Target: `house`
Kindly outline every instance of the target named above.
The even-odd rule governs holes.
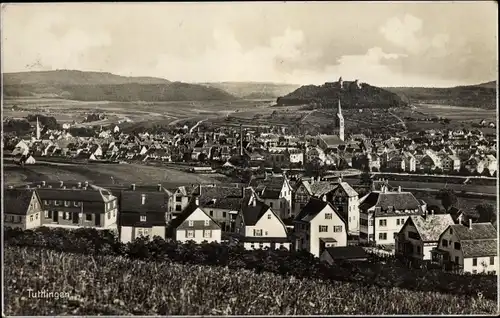
[[[383,186],[381,191],[372,191],[360,200],[359,211],[360,209],[360,223],[359,238],[360,242],[378,245],[390,245],[395,244],[395,237],[401,230],[407,219],[412,215],[420,215],[424,214],[426,210],[426,206],[415,198],[412,193],[401,191],[401,187],[398,187],[397,191],[389,191],[386,186]]]
[[[12,150],[12,155],[16,156],[17,155],[25,155],[29,153],[30,149],[30,148],[26,142],[22,140],[15,145],[13,152]]]
[[[109,190],[87,183],[65,183],[62,181],[54,184],[43,181],[37,185],[37,192],[38,192],[43,204],[44,215],[42,219],[42,226],[71,228],[90,227],[97,229],[106,229],[117,230],[117,216],[118,212],[117,199]]]
[[[338,212],[348,224],[347,232],[354,234],[359,234],[359,198],[358,194],[347,182],[343,182],[340,178],[336,187],[332,193],[332,197],[331,201],[329,200],[335,207]]]
[[[451,155],[447,154],[441,157],[442,166],[444,172],[455,172],[460,170],[461,164],[459,157],[455,155]]]
[[[440,236],[450,225],[454,224],[453,217],[449,214],[435,214],[437,215],[432,214],[416,215],[410,216],[406,221],[395,239],[396,255],[400,255],[408,259],[420,261],[431,261],[431,250],[437,247],[438,241]]]
[[[3,206],[4,224],[6,227],[19,228],[23,230],[35,228],[41,226],[42,215],[43,213],[41,200],[36,190],[31,188],[21,189],[8,188],[4,190],[3,199]]]
[[[284,248],[291,251],[291,241],[288,236],[287,228],[281,219],[268,205],[254,197],[249,197],[245,205],[243,205],[236,218],[235,227],[236,232],[234,238],[247,249],[261,249],[265,248],[276,249]]]
[[[405,171],[406,169],[405,161],[403,156],[398,154],[393,157],[389,159],[388,159],[386,164],[387,168],[391,170],[391,171],[400,172]]]
[[[294,244],[296,250],[305,250],[317,257],[319,257],[326,247],[338,247],[347,246],[347,223],[340,215],[331,203],[315,198],[311,198],[307,205],[301,211],[294,221]]]
[[[411,153],[406,151],[402,154],[404,161],[404,170],[409,172],[413,172],[416,171],[416,159],[414,155]]]
[[[32,156],[28,154],[29,155],[22,155],[20,159],[20,163],[25,164],[31,165],[36,163],[36,161]]]
[[[176,241],[184,243],[189,241],[193,241],[198,244],[205,241],[210,242],[221,242],[221,237],[222,233],[221,228],[204,210],[199,207],[197,200],[195,200],[188,205],[175,219],[173,219],[168,229],[168,234]]]
[[[485,160],[481,160],[481,158],[471,156],[465,163],[464,165],[465,169],[471,173],[476,173],[474,172],[481,173],[484,171],[485,165]]]
[[[213,218],[221,227],[222,231],[226,231],[233,232],[235,227],[234,226],[237,215],[240,209],[245,192],[245,188],[237,186],[229,187],[230,186],[208,185],[198,185],[196,189],[193,193],[193,200],[196,196],[199,201],[199,206]]]
[[[152,238],[156,236],[166,239],[166,226],[171,220],[171,212],[168,211],[168,194],[160,183],[155,188],[147,187],[135,187],[128,189],[121,190],[119,196],[119,204],[120,210],[118,222],[120,241],[124,243],[130,242],[139,237],[147,237]]]
[[[343,247],[329,247],[324,250],[320,256],[320,260],[327,263],[331,265],[332,264],[339,261],[364,261],[368,260],[369,256],[365,249],[360,246],[347,246]]]
[[[498,165],[496,157],[490,154],[491,155],[486,155],[486,164],[485,168],[487,168],[492,176],[497,170],[498,169]]]
[[[313,178],[310,181],[302,179],[297,182],[294,193],[293,198],[293,216],[298,215],[300,212],[309,201],[311,197],[322,199],[328,193],[335,189],[338,186],[329,181],[320,181],[319,176],[317,179]]]
[[[166,188],[169,196],[168,207],[168,211],[172,213],[172,220],[185,209],[189,203],[191,199],[191,195],[190,190],[187,189],[186,186],[181,185],[177,186],[167,186]]]
[[[450,225],[439,237],[438,246],[431,251],[432,255],[432,261],[446,268],[457,268],[465,272],[474,274],[479,273],[487,273],[496,274],[498,269],[498,256],[497,231],[491,223],[474,223],[470,220],[468,226],[461,224]]]
[[[436,170],[434,169],[442,168],[441,161],[439,157],[437,155],[430,151],[428,151],[420,160],[419,165],[421,170],[425,172],[430,172]]]
[[[273,176],[266,175],[265,179],[253,179],[250,184],[254,189],[256,194],[260,198],[275,211],[276,211],[282,220],[291,217],[293,211],[292,208],[292,204],[293,188],[288,178],[284,175],[271,175]]]

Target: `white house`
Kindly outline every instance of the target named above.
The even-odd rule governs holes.
[[[373,191],[361,199],[360,206],[360,222],[359,241],[365,243],[370,243],[378,245],[390,245],[395,244],[395,238],[398,234],[408,218],[412,215],[423,215],[426,209],[425,205],[417,200],[411,192],[402,192],[400,187],[395,191],[388,191],[385,184],[380,191]]]
[[[29,153],[30,148],[26,142],[22,140],[15,145],[14,151],[13,149],[12,154],[13,155],[25,155]]]
[[[347,246],[347,223],[339,214],[331,203],[315,198],[311,198],[309,202],[301,211],[294,221],[294,242],[296,250],[306,250],[318,258],[324,250],[329,247],[338,247]]]
[[[418,261],[431,261],[431,250],[437,247],[438,241],[440,236],[450,225],[454,224],[453,217],[449,214],[442,214],[438,215],[428,214],[422,215],[413,215],[408,218],[395,240],[396,254],[409,259],[414,259]]]
[[[493,173],[497,171],[498,165],[497,160],[492,154],[486,156],[486,167],[493,176]]]
[[[248,203],[243,206],[236,218],[235,225],[235,229],[236,233],[235,238],[247,249],[269,248],[272,249],[285,248],[291,250],[291,242],[288,236],[287,229],[285,225],[280,218],[269,206],[253,197],[250,197]]]
[[[117,126],[116,125],[113,129],[114,134],[115,133],[119,133],[120,131],[119,127]]]
[[[498,257],[497,232],[494,226],[490,223],[473,223],[470,219],[468,227],[461,224],[450,225],[441,235],[439,239],[438,246],[432,250],[432,261],[440,264],[444,266],[455,266],[468,273],[492,273],[494,274],[498,272]]]
[[[197,202],[189,205],[171,222],[169,232],[174,240],[181,242],[193,241],[199,244],[205,241],[210,242],[221,242],[221,228],[207,213],[198,206]]]

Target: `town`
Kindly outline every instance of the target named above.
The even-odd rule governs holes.
[[[9,141],[11,158],[22,166],[55,159],[110,164],[125,164],[129,162],[178,164],[189,172],[206,173],[234,171],[241,176],[246,168],[254,172],[245,180],[215,184],[94,184],[85,180],[52,182],[43,181],[7,187],[5,191],[5,225],[25,229],[41,227],[112,229],[123,243],[128,243],[139,237],[158,237],[184,242],[224,242],[243,245],[247,249],[271,249],[304,250],[330,263],[338,257],[361,257],[370,251],[405,257],[417,266],[434,267],[471,273],[496,273],[498,262],[496,218],[486,220],[452,206],[442,213],[430,208],[424,200],[417,199],[411,192],[372,175],[368,187],[359,194],[343,177],[355,174],[383,171],[387,172],[496,177],[495,141],[484,138],[480,131],[433,131],[413,137],[371,140],[361,135],[345,135],[341,101],[337,102],[337,119],[330,135],[298,136],[287,134],[285,129],[233,127],[205,127],[200,121],[191,127],[177,127],[174,133],[155,134],[151,133],[123,134],[118,125],[96,130],[94,137],[73,137],[65,130],[50,130],[42,126],[38,117],[31,138]]]

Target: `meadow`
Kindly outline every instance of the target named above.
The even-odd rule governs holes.
[[[133,164],[98,164],[76,165],[37,165],[21,167],[16,165],[11,164],[4,166],[4,183],[10,185],[19,185],[27,182],[50,181],[87,181],[98,184],[109,184],[113,183],[120,184],[154,184],[166,182],[171,182],[191,184],[204,183],[220,183],[220,176],[216,175],[200,175],[162,167]]]
[[[496,301],[484,297],[480,294],[467,295],[432,292],[412,291],[396,287],[381,287],[359,283],[320,280],[312,278],[300,279],[290,276],[286,277],[266,272],[257,273],[250,270],[221,267],[138,260],[117,256],[74,254],[44,249],[13,246],[5,246],[5,314],[10,315],[230,315],[321,315],[332,314],[341,315],[364,314],[491,314],[496,312]],[[27,290],[66,293],[67,297],[56,299],[30,298]]]

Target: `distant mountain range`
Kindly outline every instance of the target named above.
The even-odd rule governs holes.
[[[277,99],[277,106],[294,105],[311,105],[316,108],[335,108],[340,98],[342,104],[342,108],[365,108],[378,107],[382,108],[397,107],[404,107],[408,104],[402,100],[400,96],[387,90],[364,83],[360,84],[350,81],[344,81],[342,88],[338,82],[326,83],[320,86],[311,85],[303,86],[288,94]]]
[[[225,91],[239,98],[248,99],[274,99],[278,97],[289,93],[300,87],[300,85],[276,83],[256,82],[214,82],[210,83],[200,83],[203,85],[220,89]]]
[[[46,97],[88,101],[182,101],[191,100],[195,101],[210,100],[231,100],[238,98],[218,88],[201,85],[170,81],[165,79],[150,77],[127,77],[101,72],[87,72],[72,70],[59,70],[55,71],[3,73],[4,97]]]
[[[404,100],[411,103],[427,103],[447,105],[457,106],[485,108],[492,109],[496,108],[496,93],[497,81],[492,81],[475,85],[461,86],[446,88],[434,88],[412,87],[390,87],[384,88],[387,90],[397,94]]]

